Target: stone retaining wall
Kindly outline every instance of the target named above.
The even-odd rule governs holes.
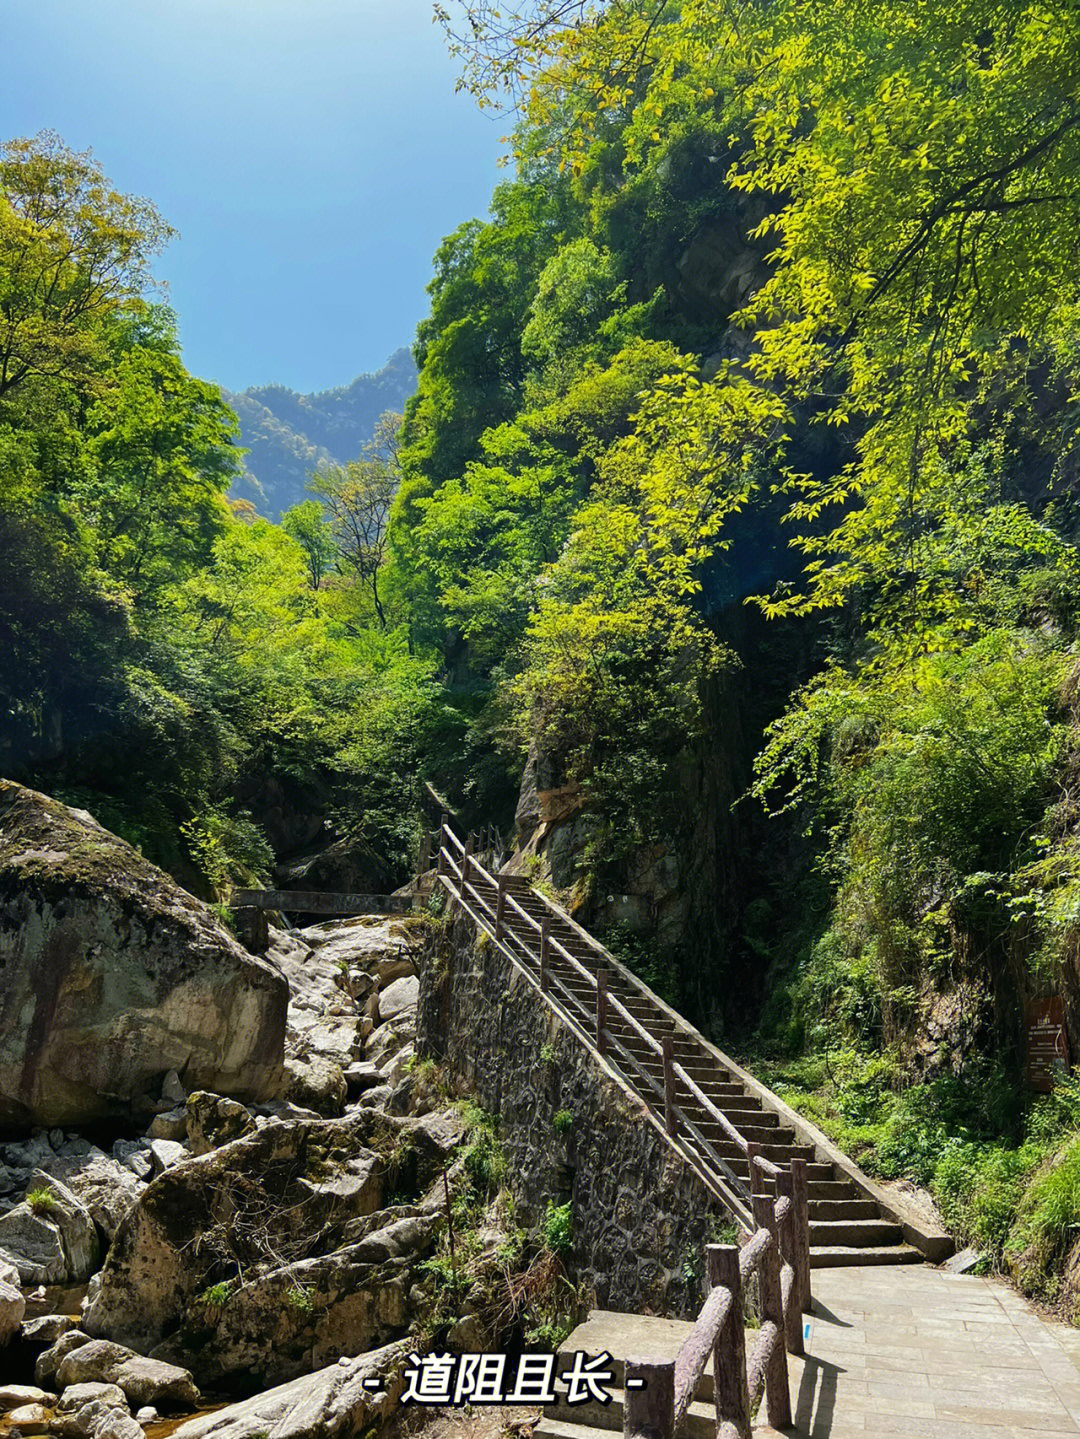
[[[701,1303],[705,1243],[731,1236],[729,1213],[667,1143],[655,1121],[607,1065],[584,1046],[486,936],[476,936],[471,922],[460,917],[440,925],[421,956],[417,1051],[444,1064],[454,1084],[500,1118],[500,1137],[509,1160],[507,1180],[517,1203],[520,1222],[529,1228],[542,1222],[549,1203],[572,1200],[574,1220],[573,1276],[593,1290],[598,1307],[685,1317],[696,1315]],[[560,1134],[554,1120],[563,1111],[574,1117]]]

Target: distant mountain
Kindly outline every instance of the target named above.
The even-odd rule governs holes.
[[[273,519],[308,496],[305,489],[312,471],[322,462],[344,462],[358,457],[373,434],[378,418],[387,411],[401,411],[417,386],[417,373],[410,350],[403,348],[396,351],[378,373],[360,375],[349,385],[305,396],[281,385],[253,387],[239,393],[223,392],[240,419],[242,431],[240,443],[250,451],[245,458],[245,472],[234,487],[234,494],[253,501],[260,512]]]

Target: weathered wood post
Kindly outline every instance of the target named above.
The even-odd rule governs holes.
[[[740,1439],[751,1439],[749,1398],[747,1386],[745,1337],[742,1301],[742,1288],[738,1245],[711,1245],[707,1245],[707,1277],[711,1287],[725,1286],[732,1294],[732,1306],[727,1320],[717,1334],[713,1351],[715,1404],[718,1431],[722,1436],[725,1424]]]
[[[624,1418],[623,1427],[624,1439],[674,1439],[675,1360],[660,1362],[627,1358],[625,1362]]]
[[[474,841],[473,835],[470,833],[465,843],[461,869],[460,896],[464,903],[466,886],[469,880]]]
[[[444,853],[444,848],[447,842],[446,832],[447,828],[445,818],[437,833],[437,844],[436,871],[438,875],[442,875],[447,872],[447,868]]]
[[[501,872],[497,877],[497,886],[495,924],[495,937],[497,941],[502,939],[503,934],[507,884],[507,876]]]
[[[421,838],[417,877],[421,877],[427,872],[430,863],[431,843],[431,836],[426,827]]]
[[[607,1049],[608,982],[606,969],[601,965],[597,967],[596,978],[596,1026],[597,1048],[602,1055]]]
[[[237,906],[234,910],[237,932],[244,946],[253,954],[263,954],[268,950],[270,942],[268,922],[265,911],[255,906]]]
[[[749,1186],[752,1197],[763,1192],[763,1176],[757,1162],[760,1154],[760,1144],[756,1141],[748,1141],[746,1151],[749,1169]]]
[[[791,1423],[791,1411],[788,1370],[779,1269],[780,1258],[774,1198],[758,1193],[752,1201],[755,1224],[760,1229],[768,1229],[774,1242],[763,1251],[759,1265],[759,1300],[763,1325],[772,1323],[776,1330],[776,1339],[766,1364],[765,1379],[765,1399],[768,1422],[774,1428],[783,1428]]]
[[[549,919],[545,916],[541,921],[540,928],[539,951],[540,979],[540,986],[542,991],[546,993],[549,988],[548,962],[549,954]]]
[[[791,1159],[792,1197],[795,1214],[793,1228],[795,1240],[795,1252],[793,1262],[796,1278],[796,1304],[800,1313],[808,1312],[811,1305],[811,1286],[808,1182],[807,1161],[799,1156]]]
[[[679,1124],[676,1108],[676,1090],[674,1070],[674,1035],[666,1032],[662,1037],[665,1123],[668,1134],[674,1136],[679,1133]]]
[[[795,1205],[793,1181],[791,1171],[781,1168],[776,1177],[775,1184],[777,1198],[784,1197],[788,1200],[785,1213],[778,1226],[779,1250],[782,1261],[790,1267],[791,1279],[788,1302],[784,1309],[784,1328],[786,1349],[789,1354],[800,1355],[804,1353],[802,1326],[802,1313],[799,1301],[799,1276],[797,1266],[797,1217]]]

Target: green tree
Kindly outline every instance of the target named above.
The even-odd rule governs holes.
[[[324,467],[315,473],[310,485],[329,513],[331,527],[341,567],[352,572],[359,587],[369,593],[380,628],[386,628],[387,615],[380,587],[381,574],[387,558],[391,506],[400,485],[400,453],[398,436],[402,417],[389,413],[382,416],[362,459],[342,465]]]
[[[87,415],[89,476],[72,497],[80,514],[93,528],[101,566],[141,597],[177,580],[206,561],[228,514],[223,495],[239,470],[240,453],[231,443],[238,431],[237,419],[222,400],[218,388],[191,377],[175,355],[135,348],[108,375],[107,389]]]
[[[337,557],[337,548],[334,541],[332,526],[327,520],[325,507],[318,500],[307,500],[293,507],[282,516],[281,523],[286,533],[299,543],[307,555],[312,589],[318,590],[324,578],[333,566]]]
[[[149,263],[173,233],[149,202],[113,191],[93,157],[69,150],[55,133],[44,131],[35,138],[12,140],[0,147],[0,401],[33,376],[90,381],[100,368],[104,321],[121,311],[141,308],[150,277]]]

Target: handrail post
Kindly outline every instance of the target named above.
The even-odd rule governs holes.
[[[549,920],[545,916],[541,921],[539,948],[540,985],[542,991],[546,993],[549,988],[548,961],[548,942]]]
[[[807,1161],[800,1157],[793,1157],[790,1167],[792,1181],[793,1231],[795,1244],[794,1257],[796,1303],[800,1314],[809,1311],[811,1306],[811,1287],[808,1182]]]
[[[674,1439],[675,1361],[671,1360],[661,1362],[628,1358],[625,1362],[625,1376],[623,1433],[625,1439]]]
[[[738,1245],[709,1245],[706,1250],[708,1280],[711,1287],[725,1286],[733,1296],[728,1318],[717,1334],[713,1354],[714,1392],[718,1432],[725,1424],[732,1425],[741,1439],[751,1439],[749,1399],[747,1385],[744,1320],[742,1304],[742,1288]]]
[[[749,1169],[749,1186],[752,1197],[763,1193],[763,1178],[757,1163],[760,1153],[760,1144],[756,1141],[747,1141],[746,1150]]]
[[[468,882],[473,851],[473,837],[471,832],[465,843],[461,867],[460,890],[460,897],[464,903],[466,886]]]
[[[439,876],[444,875],[447,871],[445,856],[446,830],[447,826],[443,823],[438,832],[438,845],[436,861],[436,871]]]
[[[769,1231],[774,1242],[762,1252],[759,1267],[759,1295],[762,1321],[772,1322],[776,1326],[777,1336],[767,1363],[765,1378],[765,1395],[768,1423],[775,1429],[783,1428],[791,1423],[791,1411],[787,1354],[784,1339],[784,1320],[779,1271],[780,1258],[778,1229],[775,1211],[775,1199],[763,1194],[755,1194],[752,1200],[753,1213],[756,1226]]]
[[[496,911],[495,918],[495,937],[497,941],[501,941],[503,934],[507,881],[506,874],[498,873],[497,880]]]
[[[596,1034],[598,1051],[602,1054],[606,1053],[607,1045],[606,1027],[607,1023],[607,971],[602,965],[597,967],[596,978]]]
[[[418,867],[418,878],[423,876],[427,871],[429,867],[431,844],[431,836],[429,831],[425,828],[422,834]]]
[[[679,1123],[676,1107],[676,1090],[674,1070],[674,1036],[670,1033],[665,1033],[662,1037],[665,1125],[669,1135],[676,1136],[679,1132]]]
[[[804,1352],[802,1332],[802,1314],[799,1299],[799,1278],[796,1253],[798,1242],[796,1231],[797,1223],[793,1181],[791,1171],[781,1168],[776,1177],[775,1185],[777,1197],[784,1196],[788,1201],[786,1211],[779,1225],[779,1249],[781,1260],[791,1268],[791,1283],[787,1304],[784,1309],[784,1323],[785,1343],[788,1353],[801,1356]]]

